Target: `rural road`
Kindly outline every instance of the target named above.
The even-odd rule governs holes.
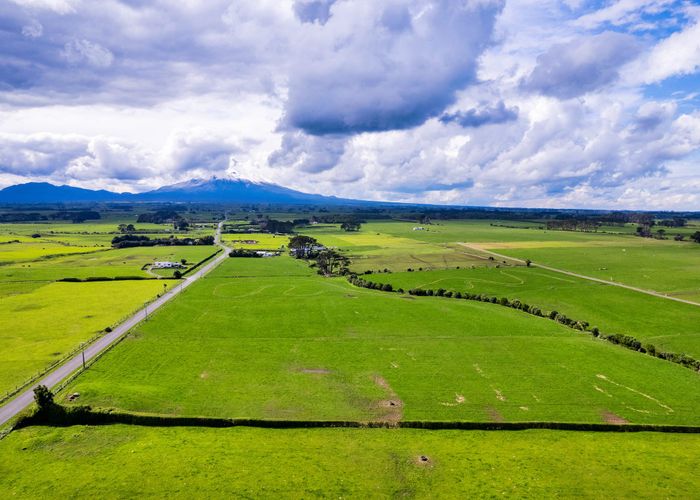
[[[115,328],[85,348],[84,353],[85,363],[94,358],[154,312],[221,263],[227,258],[229,249],[221,243],[221,232],[224,221],[218,224],[215,239],[215,244],[222,248],[223,252],[192,275],[185,278],[177,285],[157,299],[145,306]],[[31,404],[34,398],[33,389],[40,384],[51,388],[57,385],[81,367],[83,362],[82,353],[79,353],[36,382],[18,396],[9,401],[5,405],[0,407],[0,427],[8,422]]]
[[[675,301],[700,307],[700,303],[666,295],[661,293],[624,284],[617,282],[605,280],[564,270],[532,262],[531,266],[567,275],[608,285],[615,286],[638,292],[657,297]],[[467,243],[460,243],[460,245],[500,258],[519,262],[525,264],[525,260],[520,259],[496,253],[482,248],[478,246],[474,246]]]

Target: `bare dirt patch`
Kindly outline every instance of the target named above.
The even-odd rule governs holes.
[[[433,461],[432,460],[429,456],[425,455],[420,455],[416,457],[415,457],[414,461],[413,461],[415,465],[422,467],[433,467],[434,465]]]
[[[485,410],[487,415],[491,422],[504,422],[505,420],[503,416],[496,408],[492,406],[489,406],[485,408]]]
[[[616,424],[620,425],[630,423],[626,419],[615,414],[607,410],[601,412],[601,416],[604,422],[610,424]]]
[[[403,416],[403,402],[393,390],[387,380],[378,375],[374,375],[374,383],[379,387],[383,389],[387,395],[386,399],[375,402],[373,407],[377,409],[381,415],[374,421],[385,422],[395,424],[401,421]]]
[[[330,370],[322,368],[303,368],[299,370],[301,373],[314,374],[319,374],[324,375],[329,374],[332,372]]]
[[[208,379],[209,377],[209,373],[206,371],[205,371],[201,373],[199,377],[202,379]]]

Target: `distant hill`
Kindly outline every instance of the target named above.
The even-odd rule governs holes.
[[[360,201],[309,194],[282,187],[274,184],[254,182],[240,179],[223,179],[214,178],[206,180],[196,179],[137,194],[125,193],[116,193],[104,190],[93,190],[35,182],[11,186],[0,190],[0,203],[26,204],[45,203],[112,202],[194,202],[217,203],[269,203],[292,204],[356,204]]]
[[[119,201],[122,195],[104,190],[91,190],[64,185],[58,186],[48,183],[44,183],[31,182],[28,183],[10,186],[4,189],[0,190],[0,203],[58,203]]]

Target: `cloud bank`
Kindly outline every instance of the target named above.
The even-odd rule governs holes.
[[[610,1],[507,0],[213,0],[205,2],[169,2],[165,0],[11,0],[0,11],[0,185],[31,180],[45,180],[82,186],[138,191],[193,177],[231,174],[278,183],[301,190],[346,197],[454,204],[700,209],[698,189],[700,145],[700,8],[679,0]]]

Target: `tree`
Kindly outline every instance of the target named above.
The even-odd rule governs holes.
[[[340,227],[346,232],[359,231],[361,226],[362,225],[358,222],[354,222],[348,221],[350,222],[343,222]]]
[[[189,224],[185,219],[179,218],[173,222],[174,229],[180,231],[185,231],[189,228]]]
[[[54,406],[54,396],[52,392],[44,385],[39,385],[33,389],[34,395],[34,399],[40,411],[44,411]]]
[[[182,277],[182,273],[178,270],[175,270],[173,276],[175,277],[173,278],[180,279]]]
[[[185,258],[181,258],[183,259],[180,259],[180,261],[182,265],[186,265],[187,261]]]
[[[310,257],[314,249],[318,244],[317,239],[304,235],[295,235],[289,239],[289,248],[296,258],[306,258]]]
[[[530,259],[526,259],[526,265],[527,267],[531,267],[532,261]]]

